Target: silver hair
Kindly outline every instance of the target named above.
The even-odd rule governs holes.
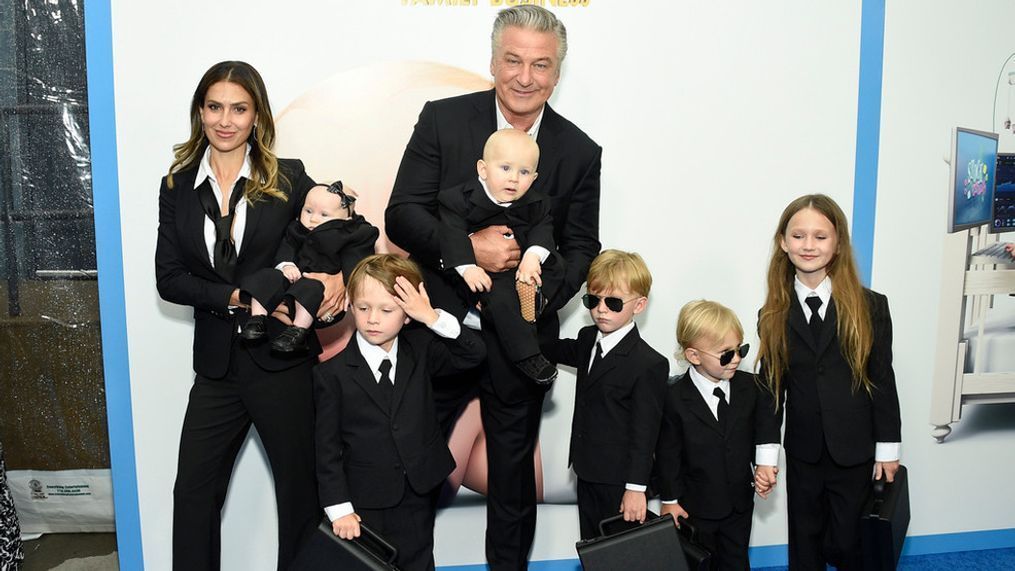
[[[535,5],[521,5],[501,10],[494,22],[491,38],[493,54],[497,52],[503,30],[508,27],[517,27],[544,33],[548,32],[554,34],[558,42],[557,55],[557,64],[559,69],[567,53],[567,34],[565,26],[553,13],[546,9]]]

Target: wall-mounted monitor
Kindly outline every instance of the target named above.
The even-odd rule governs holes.
[[[948,222],[948,232],[955,232],[979,226],[992,224],[993,195],[997,164],[998,134],[957,127],[953,131],[951,154],[951,171]]]

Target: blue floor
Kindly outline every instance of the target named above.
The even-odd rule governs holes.
[[[1015,570],[1015,548],[955,552],[927,555],[907,556],[902,557],[897,568],[901,571],[946,571],[969,570]],[[760,571],[778,571],[787,570],[787,567],[764,567],[756,569]]]

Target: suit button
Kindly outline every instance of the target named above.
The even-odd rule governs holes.
[[[393,424],[392,426],[392,430],[396,432],[399,430],[399,426],[397,424]]]

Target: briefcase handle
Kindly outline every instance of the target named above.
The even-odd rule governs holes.
[[[398,553],[397,548],[364,523],[360,522],[361,536],[353,540],[370,553],[387,564],[393,565]],[[321,526],[331,532],[332,528],[332,524],[328,518],[323,519]]]
[[[679,522],[678,533],[679,533],[692,542],[698,543],[698,532],[697,527],[690,523],[687,517],[681,516],[676,520]]]
[[[600,535],[605,537],[615,535],[624,531],[638,527],[643,524],[636,521],[632,522],[625,521],[623,514],[619,514],[606,518],[600,521],[599,526]],[[645,523],[659,518],[659,516],[650,510],[646,510]],[[666,518],[669,514],[662,516]]]

